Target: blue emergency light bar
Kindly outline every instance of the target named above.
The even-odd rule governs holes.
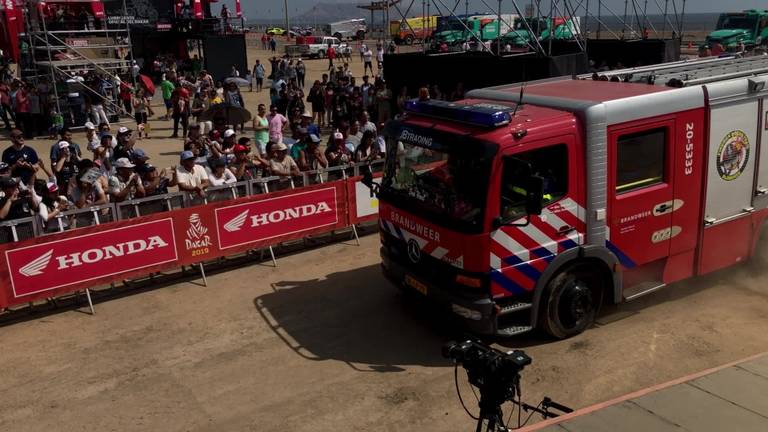
[[[493,128],[509,124],[511,120],[511,113],[514,112],[514,107],[486,103],[466,104],[461,104],[436,100],[430,100],[422,101],[418,99],[406,100],[405,107],[406,111],[415,114],[478,126],[482,127]]]

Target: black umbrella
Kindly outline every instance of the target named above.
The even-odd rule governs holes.
[[[223,120],[228,124],[236,125],[245,123],[252,119],[252,114],[247,110],[239,106],[224,103],[218,104],[212,106],[200,115],[199,121],[210,121]]]

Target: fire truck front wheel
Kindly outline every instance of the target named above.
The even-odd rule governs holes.
[[[577,265],[561,272],[549,281],[543,294],[539,325],[542,329],[555,338],[564,339],[581,333],[593,324],[603,295],[603,284],[598,271],[589,265]]]

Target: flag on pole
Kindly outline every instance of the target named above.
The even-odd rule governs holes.
[[[201,0],[194,0],[193,3],[193,10],[195,19],[203,19],[203,11],[202,7]]]
[[[238,18],[242,18],[241,3],[241,1],[240,0],[236,0],[236,4],[235,2],[236,8],[236,17]]]

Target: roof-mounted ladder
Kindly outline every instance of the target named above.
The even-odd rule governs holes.
[[[763,55],[741,58],[732,57],[710,58],[676,62],[610,71],[604,73],[598,72],[599,76],[610,79],[615,77],[624,82],[646,83],[664,86],[671,85],[678,87],[725,80],[768,73],[768,56]],[[578,79],[592,79],[593,74],[578,75]]]

